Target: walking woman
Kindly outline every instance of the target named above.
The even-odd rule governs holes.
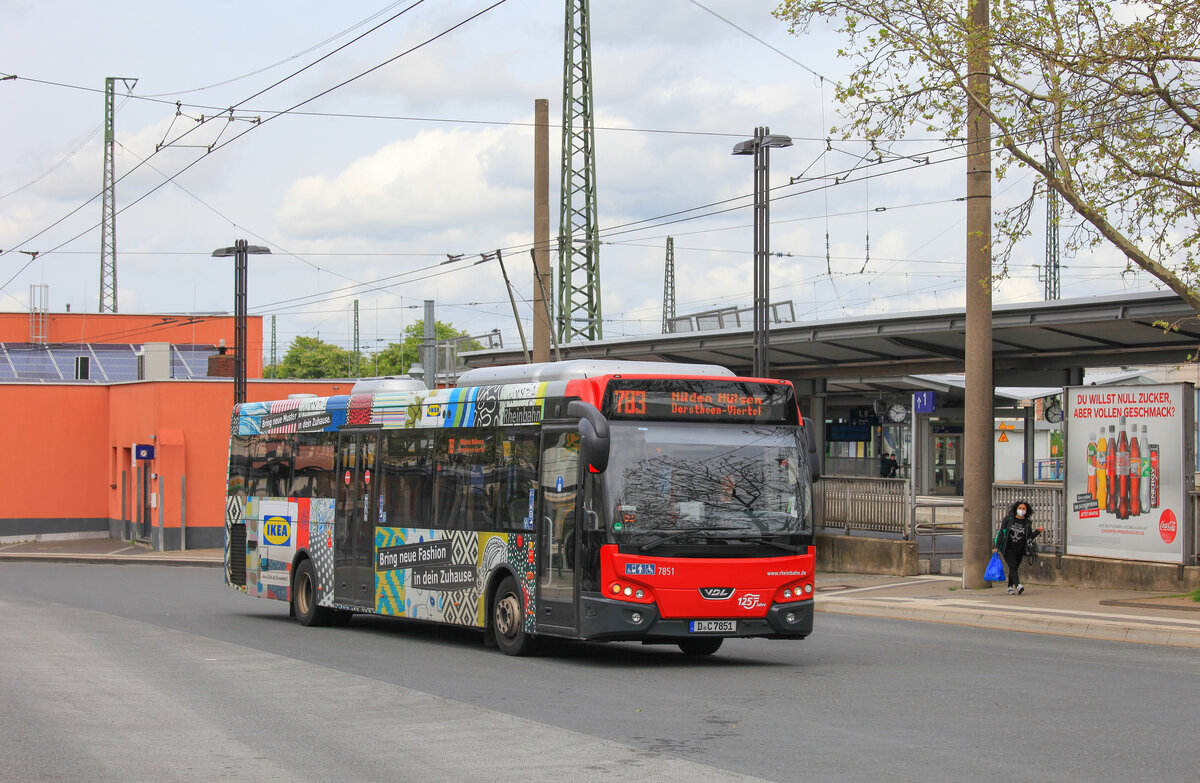
[[[995,538],[993,552],[1000,552],[1007,567],[1007,593],[1012,594],[1023,594],[1024,588],[1019,579],[1018,569],[1025,555],[1026,544],[1044,532],[1043,527],[1031,528],[1032,507],[1025,501],[1017,501],[1003,519]]]

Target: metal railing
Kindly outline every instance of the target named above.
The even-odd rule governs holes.
[[[861,530],[909,535],[909,502],[908,483],[905,479],[871,478],[852,476],[823,476],[813,487],[818,526],[841,528],[848,533],[852,530]]]
[[[823,476],[814,486],[814,504],[818,528],[840,528],[849,533],[853,530],[893,534],[905,537],[951,533],[951,526],[938,521],[936,508],[961,506],[961,501],[948,498],[943,501],[918,500],[916,508],[919,514],[912,515],[913,507],[906,480],[849,476]],[[1066,539],[1063,488],[1059,485],[994,484],[992,491],[992,535],[996,532],[1002,519],[1014,503],[1025,500],[1033,507],[1033,523],[1046,529],[1039,539],[1040,550],[1051,555],[1064,553]]]
[[[848,534],[854,530],[912,537],[962,534],[955,522],[937,520],[937,508],[961,507],[961,500],[950,498],[943,500],[918,499],[914,509],[906,480],[852,476],[823,476],[814,486],[814,510],[817,530],[842,529]],[[1015,502],[1027,501],[1033,509],[1033,525],[1045,529],[1037,541],[1041,553],[1049,555],[1065,554],[1066,534],[1066,510],[1063,485],[1043,484],[1032,485],[1005,483],[992,485],[991,531],[993,538],[1003,518]],[[1190,530],[1185,528],[1181,533],[1191,536],[1191,552],[1185,550],[1185,564],[1200,565],[1200,490],[1191,490],[1190,495],[1192,514]],[[938,556],[936,540],[933,544],[933,558]]]
[[[993,539],[1004,516],[1015,503],[1022,501],[1029,503],[1033,512],[1031,520],[1034,527],[1044,527],[1044,532],[1037,540],[1039,551],[1048,554],[1064,554],[1066,537],[1063,489],[1062,485],[1035,485],[995,484],[992,491],[992,531]]]

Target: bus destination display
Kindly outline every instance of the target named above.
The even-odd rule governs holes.
[[[610,419],[634,420],[638,419],[773,423],[798,423],[794,399],[787,385],[726,381],[613,379],[606,390],[603,414]]]

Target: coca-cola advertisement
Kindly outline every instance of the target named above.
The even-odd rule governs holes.
[[[1195,474],[1194,435],[1194,390],[1192,384],[1069,387],[1065,391],[1064,426],[1066,433],[1067,554],[1181,563],[1187,557],[1185,527],[1191,516],[1188,504]]]

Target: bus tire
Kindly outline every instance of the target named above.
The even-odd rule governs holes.
[[[535,638],[524,630],[524,607],[523,592],[515,579],[509,576],[502,580],[496,592],[493,602],[493,629],[495,641],[502,652],[508,655],[522,656],[532,654]]]
[[[711,637],[707,638],[700,638],[688,639],[678,642],[678,646],[685,655],[690,656],[704,656],[711,655],[718,651],[723,642],[723,638],[718,637],[714,638]]]
[[[329,609],[318,606],[315,572],[310,559],[304,559],[298,565],[293,582],[291,599],[292,613],[303,626],[320,626],[328,624],[331,619],[331,613]]]

